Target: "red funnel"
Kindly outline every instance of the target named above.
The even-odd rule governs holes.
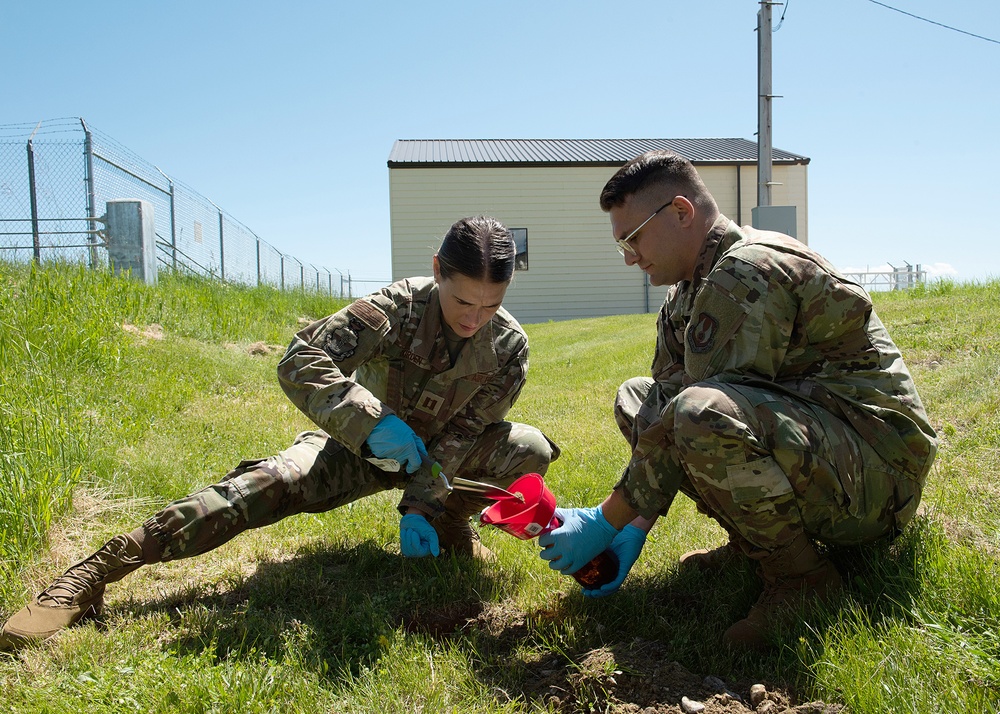
[[[545,484],[541,476],[536,473],[529,473],[519,477],[506,489],[523,497],[523,501],[505,497],[487,508],[480,514],[480,524],[492,525],[520,539],[528,540],[559,525],[553,518],[556,506],[555,497]]]

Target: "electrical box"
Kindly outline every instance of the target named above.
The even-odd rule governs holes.
[[[762,230],[776,231],[790,236],[797,239],[796,206],[759,206],[751,209],[752,227]]]

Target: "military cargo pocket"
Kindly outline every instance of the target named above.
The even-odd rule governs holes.
[[[769,456],[752,462],[726,466],[728,487],[735,503],[745,503],[767,499],[771,499],[792,492],[792,487],[787,477],[775,460]]]
[[[899,534],[914,516],[920,501],[922,489],[920,484],[889,465],[887,461],[866,442],[862,447],[865,465],[864,474],[864,488],[868,505],[868,518],[877,518],[894,536]]]
[[[826,410],[789,395],[769,392],[765,390],[741,390],[754,406],[754,414],[759,423],[765,449],[771,453],[788,478],[793,490],[802,501],[834,513],[862,514],[864,507],[864,499],[856,481],[863,472],[864,457],[861,448],[862,441],[847,424]]]
[[[912,479],[900,477],[895,480],[894,500],[895,508],[894,518],[895,522],[895,530],[894,535],[898,535],[914,517],[920,502],[922,489],[919,483]]]

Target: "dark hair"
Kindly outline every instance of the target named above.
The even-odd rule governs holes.
[[[457,273],[473,279],[484,280],[494,283],[505,283],[510,281],[513,274],[516,250],[514,242],[507,228],[495,218],[481,215],[462,219],[453,224],[445,236],[437,253],[440,277],[445,280]]]
[[[630,161],[618,170],[606,184],[600,195],[600,207],[606,212],[623,204],[628,196],[636,194],[650,187],[661,186],[672,193],[686,196],[694,205],[707,206],[714,206],[715,202],[701,178],[689,160],[671,151],[658,150],[647,152]]]

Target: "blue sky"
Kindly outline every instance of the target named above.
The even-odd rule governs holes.
[[[649,138],[756,137],[756,0],[646,1],[368,2],[96,1],[86,4],[38,0],[5,3],[0,38],[2,67],[0,125],[78,117],[210,199],[278,249],[363,281],[390,278],[388,153],[397,138]],[[892,11],[869,0],[790,0],[775,10],[773,68],[773,144],[809,158],[809,244],[845,270],[920,263],[934,275],[974,281],[1000,277],[1000,236],[991,212],[1000,199],[1000,46]],[[889,6],[1000,41],[1000,3],[990,0],[943,3],[932,0],[888,0]]]

